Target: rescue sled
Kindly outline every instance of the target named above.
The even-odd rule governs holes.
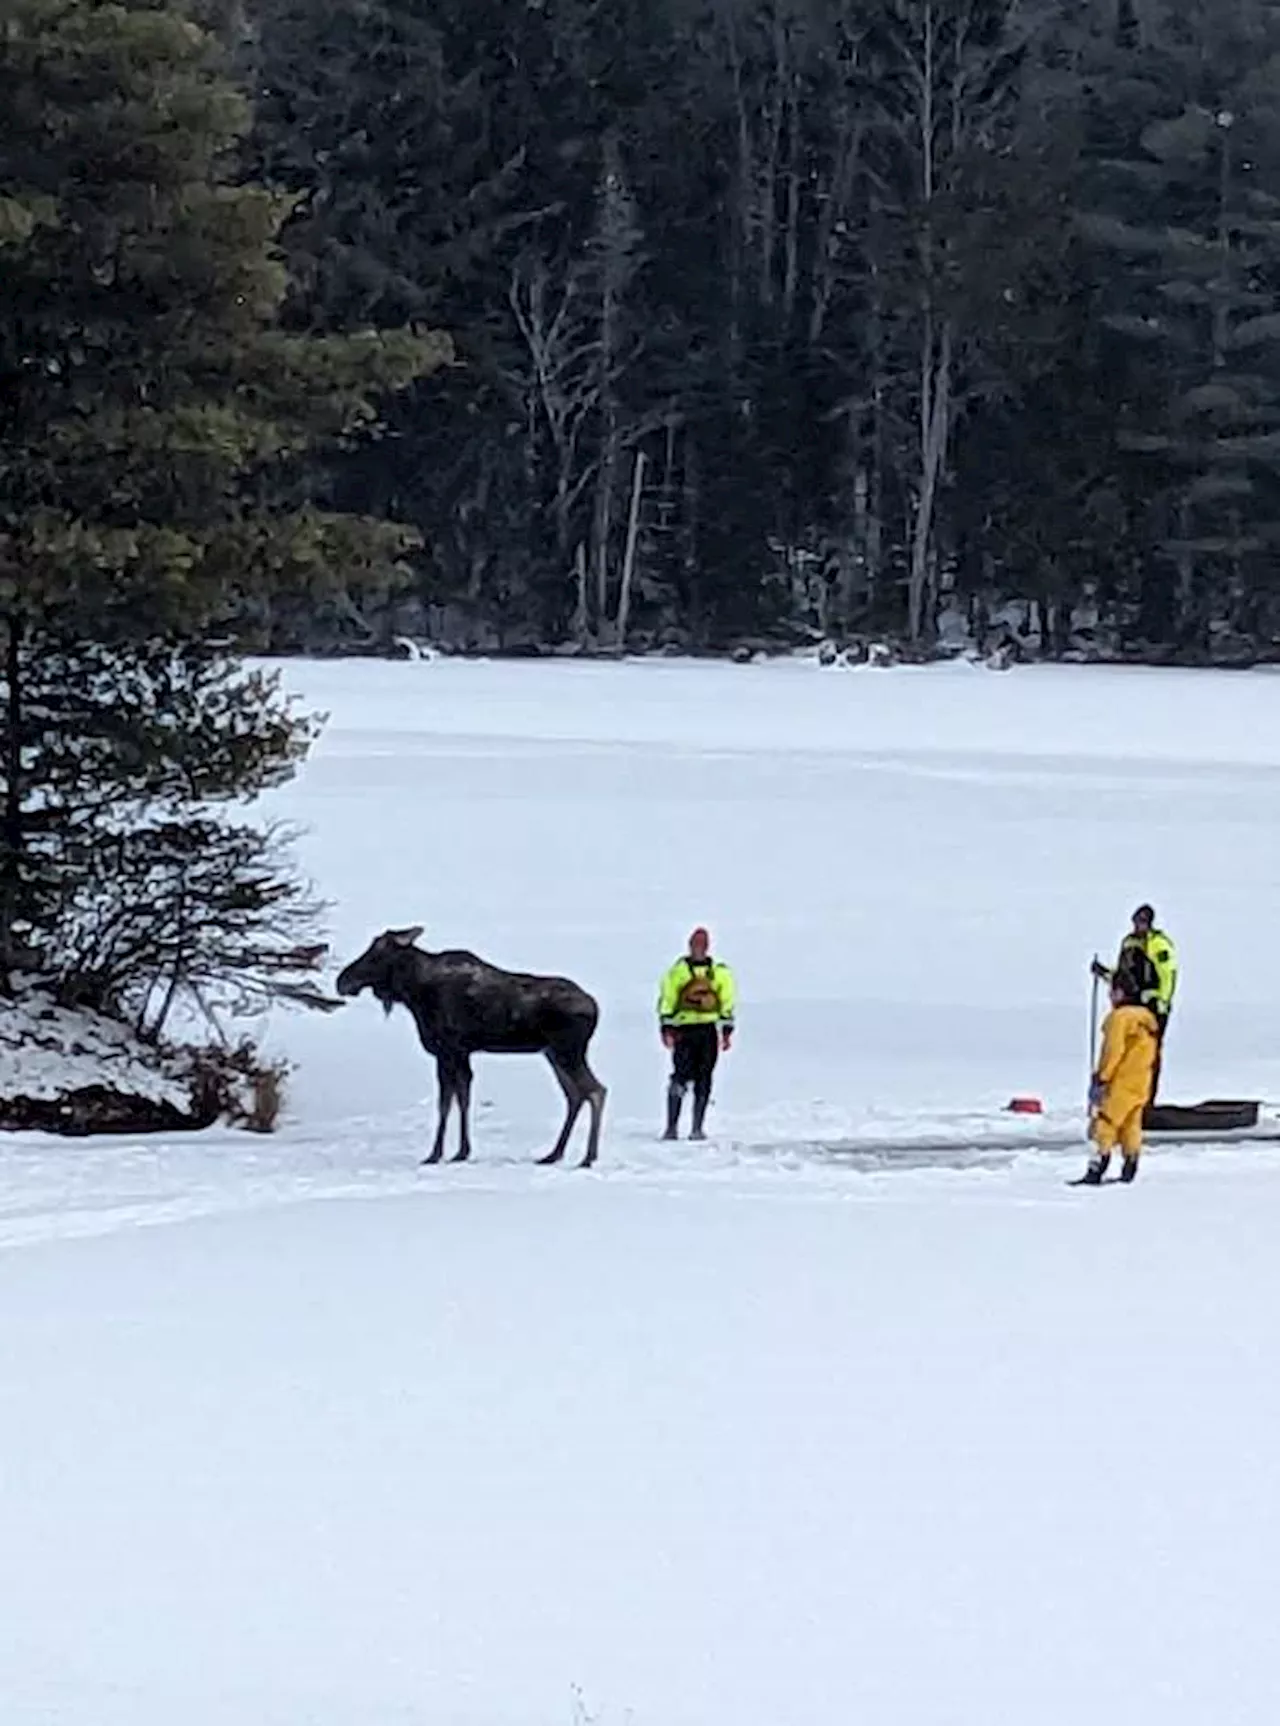
[[[1280,1111],[1272,1111],[1273,1119],[1267,1120],[1265,1106],[1257,1101],[1221,1100],[1214,1099],[1191,1105],[1162,1104],[1149,1105],[1144,1113],[1144,1133],[1154,1138],[1194,1139],[1225,1134],[1269,1137],[1271,1133],[1280,1132]]]

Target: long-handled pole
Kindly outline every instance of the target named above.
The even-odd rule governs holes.
[[[1089,1063],[1086,1092],[1087,1099],[1092,1087],[1093,1074],[1096,1069],[1099,1008],[1099,987],[1100,979],[1096,968],[1097,958],[1095,953],[1092,975],[1089,1040]]]

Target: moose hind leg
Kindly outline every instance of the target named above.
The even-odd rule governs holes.
[[[575,1123],[584,1104],[590,1107],[590,1126],[586,1150],[579,1167],[591,1167],[597,1160],[603,1112],[607,1091],[591,1070],[582,1051],[578,1050],[568,1054],[555,1054],[549,1057],[569,1103],[568,1116],[556,1147],[543,1162],[559,1161],[564,1154]]]
[[[578,1082],[582,1089],[582,1095],[590,1110],[590,1123],[587,1147],[580,1166],[584,1168],[592,1166],[597,1161],[604,1108],[608,1090],[593,1073],[584,1056],[580,1061],[576,1076]]]
[[[551,1151],[542,1158],[537,1159],[538,1166],[550,1166],[562,1160],[576,1120],[586,1098],[572,1078],[570,1065],[558,1052],[549,1050],[547,1054],[548,1061],[565,1097],[567,1106],[566,1117],[559,1136]]]
[[[438,1121],[436,1133],[431,1152],[422,1160],[423,1166],[440,1163],[443,1159],[446,1128],[449,1112],[455,1093],[455,1074],[450,1064],[438,1058],[437,1063],[438,1102]]]

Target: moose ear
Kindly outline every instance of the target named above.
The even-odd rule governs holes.
[[[404,947],[411,947],[424,932],[424,926],[415,926],[391,932],[391,938],[396,945]]]

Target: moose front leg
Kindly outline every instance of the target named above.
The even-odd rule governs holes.
[[[450,1108],[455,1096],[456,1080],[453,1064],[437,1057],[438,1105],[438,1120],[437,1129],[431,1152],[422,1161],[422,1166],[437,1164],[443,1160],[446,1128]]]
[[[469,1130],[469,1111],[473,1076],[469,1058],[463,1056],[454,1073],[454,1089],[458,1104],[460,1125],[459,1130],[459,1147],[451,1161],[462,1162],[471,1157],[471,1144]]]

